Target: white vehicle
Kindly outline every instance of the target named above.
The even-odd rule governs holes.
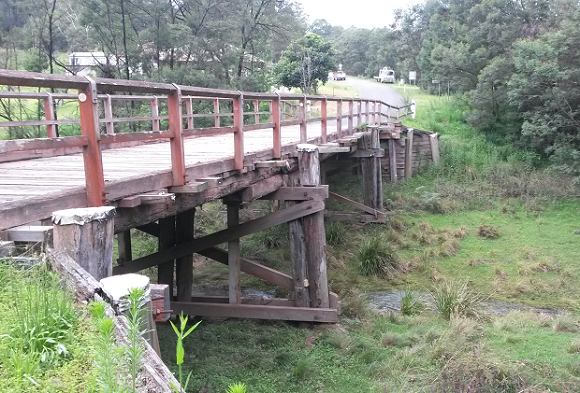
[[[380,70],[379,74],[380,75],[374,78],[379,82],[384,83],[395,83],[395,72],[387,67],[385,67]]]

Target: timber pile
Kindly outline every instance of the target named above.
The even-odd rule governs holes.
[[[62,252],[57,252],[52,249],[48,249],[50,267],[60,274],[64,284],[65,288],[71,291],[75,294],[75,300],[80,303],[85,304],[94,300],[99,300],[105,297],[100,283],[95,280],[91,275],[69,256]],[[154,350],[149,343],[141,338],[143,344],[144,350],[143,368],[140,372],[139,384],[138,390],[144,392],[174,392],[169,383],[179,387],[179,383]],[[121,341],[126,342],[128,322],[125,316],[114,312],[114,307],[110,307],[108,313],[113,316],[117,332],[117,336]]]

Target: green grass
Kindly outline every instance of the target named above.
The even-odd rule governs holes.
[[[0,307],[4,310],[0,323],[0,377],[2,381],[0,392],[58,392],[89,391],[94,385],[95,377],[92,371],[92,354],[90,350],[93,335],[90,324],[85,314],[81,309],[74,306],[71,294],[59,290],[59,283],[54,274],[49,272],[42,266],[27,270],[14,266],[11,259],[0,259]]]

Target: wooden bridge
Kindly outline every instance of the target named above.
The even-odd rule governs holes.
[[[363,134],[355,128],[365,123],[380,125],[398,117],[409,109],[393,107],[383,102],[354,98],[227,91],[169,84],[45,74],[0,70],[2,115],[8,120],[0,123],[0,133],[14,137],[0,142],[0,230],[5,238],[19,239],[22,225],[43,223],[57,210],[87,207],[115,206],[114,231],[118,236],[119,256],[124,263],[113,268],[113,274],[133,272],[158,265],[159,283],[178,287],[170,308],[198,315],[285,319],[326,322],[337,321],[338,299],[327,287],[323,220],[324,200],[330,196],[351,204],[377,220],[383,218],[380,160],[379,127]],[[240,257],[239,237],[286,222],[290,225],[293,277]],[[228,298],[191,298],[192,256],[195,252],[230,266],[230,294]],[[362,165],[365,204],[358,204],[330,192],[321,182],[320,161],[328,161],[327,170],[334,170],[353,160]],[[194,207],[222,198],[228,207],[228,229],[201,238],[193,238]],[[291,299],[252,299],[241,298],[240,281],[241,270],[293,291]],[[287,201],[286,208],[249,222],[239,223],[239,208],[259,198]],[[134,227],[159,237],[159,252],[132,261],[129,231]],[[44,115],[23,119],[22,114],[40,106]],[[23,134],[36,136],[41,131],[43,137],[18,139]],[[215,247],[228,242],[228,252]]]

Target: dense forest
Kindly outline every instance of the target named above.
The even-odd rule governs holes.
[[[89,0],[81,2],[70,0],[0,0],[0,68],[57,73],[76,71],[67,63],[70,52],[102,51],[111,59],[99,67],[100,76],[130,79],[144,79],[202,86],[264,91],[269,90],[276,79],[273,72],[284,51],[312,32],[331,43],[335,64],[342,64],[347,74],[372,77],[384,66],[392,67],[403,80],[410,71],[417,71],[417,82],[422,88],[435,91],[434,79],[464,100],[466,120],[495,140],[525,149],[540,157],[550,157],[554,165],[568,173],[580,174],[580,150],[578,105],[580,101],[580,55],[577,47],[580,43],[580,8],[577,0],[430,0],[406,9],[395,10],[395,21],[392,25],[373,29],[336,27],[320,19],[308,25],[300,5],[290,0]]]

